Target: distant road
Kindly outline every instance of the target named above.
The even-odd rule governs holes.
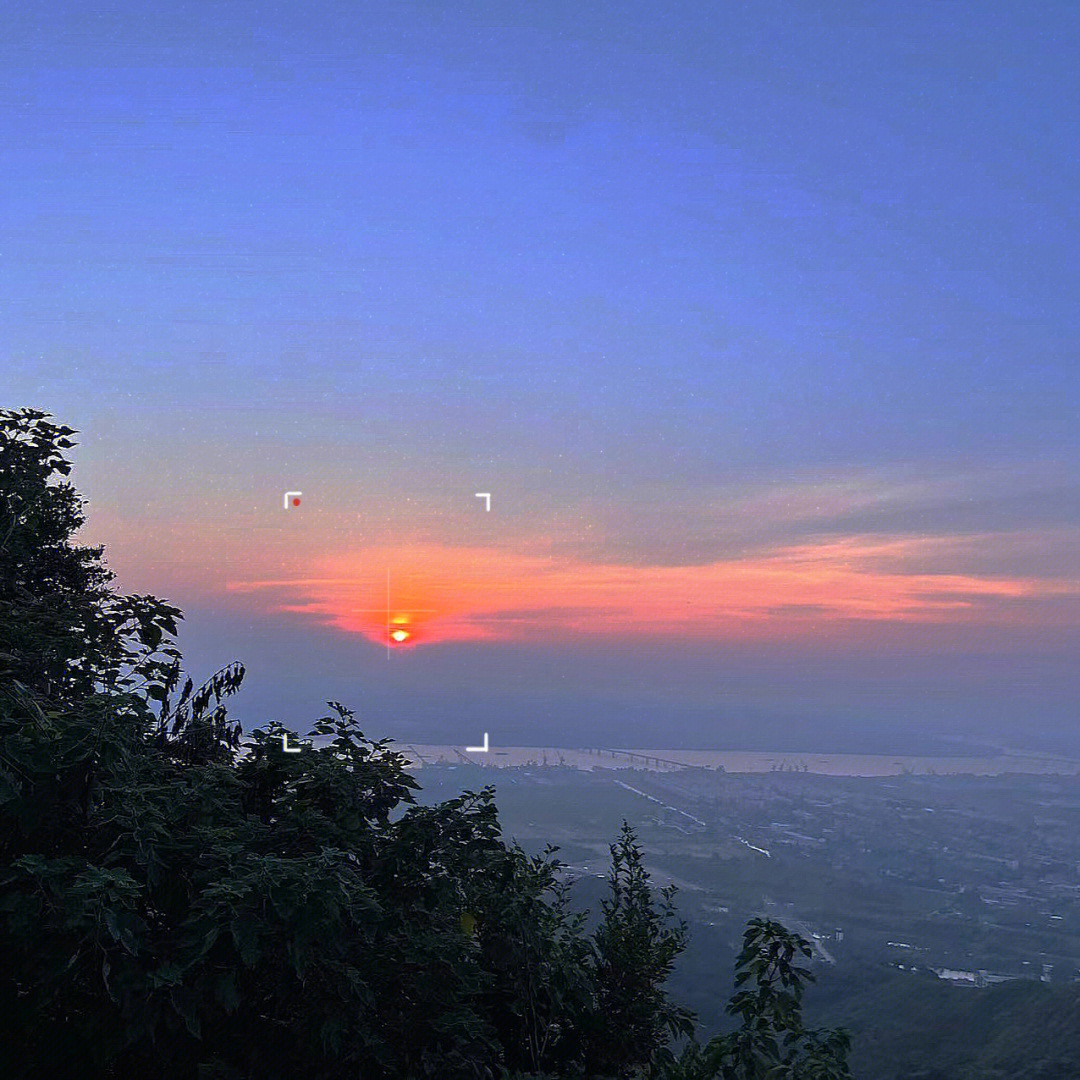
[[[396,747],[417,766],[474,764],[489,767],[562,766],[587,771],[599,768],[666,772],[689,767],[738,773],[801,772],[837,776],[891,776],[908,772],[920,775],[997,775],[1009,773],[1080,775],[1080,760],[1041,754],[1011,751],[993,756],[924,757],[920,756],[823,754],[734,751],[712,751],[596,748],[580,749],[509,746],[498,746],[496,733],[492,731],[490,753],[465,755],[462,746],[407,744]]]
[[[799,920],[791,922],[791,928],[804,937],[808,942],[814,954],[824,961],[830,964],[835,964],[835,959],[822,942],[806,924]]]
[[[647,799],[665,809],[670,810],[687,818],[696,824],[705,827],[707,823],[703,820],[693,815],[686,811],[672,805],[664,802],[655,796],[650,794],[617,779],[615,783],[622,788]]]

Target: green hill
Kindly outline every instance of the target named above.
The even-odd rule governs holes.
[[[1047,985],[1034,980],[1020,980],[982,988],[949,986],[931,974],[914,974],[883,968],[850,980],[838,973],[809,993],[806,1010],[810,1017],[825,1015],[848,1028],[853,1038],[852,1072],[861,1080],[1075,1080],[1080,1076],[1080,987]]]

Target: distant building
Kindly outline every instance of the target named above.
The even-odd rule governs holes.
[[[939,969],[933,968],[934,973],[941,979],[955,985],[981,987],[1026,978],[1022,975],[993,973],[985,969],[971,971],[943,968]]]
[[[942,968],[941,969],[933,968],[934,973],[941,979],[948,982],[959,985],[969,985],[973,986],[977,985],[978,976],[977,972]]]

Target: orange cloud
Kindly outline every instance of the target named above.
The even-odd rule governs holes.
[[[557,640],[576,635],[653,636],[716,639],[734,636],[803,634],[853,620],[901,623],[1024,622],[1027,602],[1049,598],[1080,599],[1080,582],[923,569],[938,554],[942,563],[962,561],[956,538],[871,538],[851,535],[697,566],[626,566],[521,555],[496,548],[464,547],[427,542],[398,547],[380,546],[316,558],[310,574],[228,582],[228,590],[260,597],[276,610],[303,613],[342,630],[385,644],[395,628],[407,630],[406,646],[455,641]]]

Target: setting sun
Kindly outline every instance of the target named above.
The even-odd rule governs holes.
[[[409,631],[402,629],[395,629],[390,636],[395,642],[402,643],[408,640],[411,636]]]

